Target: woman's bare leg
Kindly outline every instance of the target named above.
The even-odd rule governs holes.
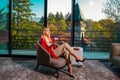
[[[70,45],[67,43],[63,43],[65,47],[70,53],[73,57],[74,56],[75,59],[77,60],[81,60],[82,62],[83,58],[79,56],[75,53],[74,52]]]
[[[73,55],[76,60],[81,60],[82,62],[83,58],[79,56],[75,53],[71,53],[72,57]]]
[[[72,64],[68,64],[68,66],[69,74],[72,75]]]

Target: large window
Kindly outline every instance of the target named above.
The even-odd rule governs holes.
[[[116,37],[115,39],[116,34],[117,33],[113,34],[113,30],[115,30],[111,28],[113,28],[113,24],[114,24],[113,20],[112,20],[105,15],[102,10],[104,9],[104,6],[107,0],[76,0],[75,5],[75,24],[76,32],[78,29],[78,35],[76,35],[78,37],[79,35],[78,41],[80,38],[81,42],[81,46],[83,47],[85,54],[84,53],[85,57],[86,57],[90,59],[107,59],[109,58],[109,54],[110,46],[112,42],[116,42]],[[112,29],[112,33],[111,31]],[[77,34],[77,32],[75,33]]]
[[[9,19],[8,14],[9,16],[9,9],[8,8],[9,4],[8,6],[9,0],[0,0],[0,54],[8,54],[8,23]]]
[[[50,29],[52,33],[51,32],[53,38],[54,37],[59,37],[59,40],[66,41],[70,43],[71,43],[71,25],[70,27],[71,23],[71,13],[72,3],[71,5],[72,0],[48,0],[48,6],[47,11],[48,9],[47,13],[48,11],[47,16],[47,18],[48,22],[47,20],[48,24],[47,22],[49,29],[50,27]]]
[[[104,5],[108,0],[58,0],[2,0],[4,1],[0,1],[0,55],[3,54],[8,54],[8,50],[11,54],[11,49],[12,51],[12,55],[37,55],[35,54],[36,48],[35,50],[37,40],[39,40],[40,34],[42,27],[46,26],[47,25],[50,29],[52,33],[52,37],[59,37],[60,42],[61,41],[65,41],[75,46],[79,46],[83,47],[85,53],[86,52],[88,51],[88,56],[90,52],[99,51],[104,51],[109,52],[110,47],[111,43],[116,42],[120,42],[119,33],[119,23],[116,23],[116,21],[112,19],[109,19],[112,17],[106,17],[104,11],[103,13],[104,7]],[[89,39],[89,44],[85,41]],[[9,1],[12,1],[10,6]],[[10,45],[9,41],[10,42],[12,43]],[[74,2],[74,1],[75,1],[75,5]]]
[[[75,33],[77,34],[76,36],[81,38],[78,38],[79,41],[79,39],[83,42],[81,43],[84,48],[91,47],[91,50],[96,51],[96,50],[98,51],[100,50],[105,51],[109,50],[110,42],[111,44],[110,40],[109,43],[107,40],[112,37],[111,34],[109,25],[112,25],[113,24],[112,20],[111,20],[108,18],[106,16],[103,12],[104,11],[102,11],[107,0],[98,0],[100,1],[94,0],[83,0],[85,1],[80,0],[76,0],[75,5],[75,25],[76,31],[79,31]],[[86,45],[88,44],[84,41],[87,40],[87,39],[91,41],[90,44]],[[107,42],[104,42],[105,41]]]
[[[36,43],[40,36],[40,31],[43,26],[44,20],[44,0],[13,0],[12,11],[12,16],[13,14],[12,19],[13,19],[12,22],[12,54],[17,55],[36,55],[35,49],[36,47]]]

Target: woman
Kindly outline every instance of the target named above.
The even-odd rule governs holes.
[[[74,56],[77,62],[82,62],[86,59],[83,59],[79,56],[76,55],[73,50],[68,43],[64,43],[60,45],[57,44],[55,40],[51,38],[50,34],[50,30],[49,29],[45,27],[46,28],[43,28],[42,34],[40,40],[40,44],[50,53],[51,57],[56,59],[60,56],[64,56],[66,60],[68,66],[69,76],[74,78],[74,76],[72,74],[72,68],[70,56],[72,56],[70,55]]]

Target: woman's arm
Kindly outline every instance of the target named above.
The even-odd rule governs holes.
[[[52,42],[52,44],[51,47],[52,45],[54,49],[58,47],[59,45],[55,39],[51,38]]]
[[[40,41],[40,44],[50,53],[51,57],[57,59],[58,58],[55,54],[51,47],[52,46],[47,45],[47,43],[45,39],[43,37]]]

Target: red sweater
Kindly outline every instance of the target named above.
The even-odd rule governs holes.
[[[41,38],[39,43],[48,51],[52,58],[58,59],[56,58],[58,58],[53,51],[52,48],[55,49],[57,47],[49,46],[48,45],[45,39],[43,38]],[[52,39],[52,43],[56,42],[51,38]]]

